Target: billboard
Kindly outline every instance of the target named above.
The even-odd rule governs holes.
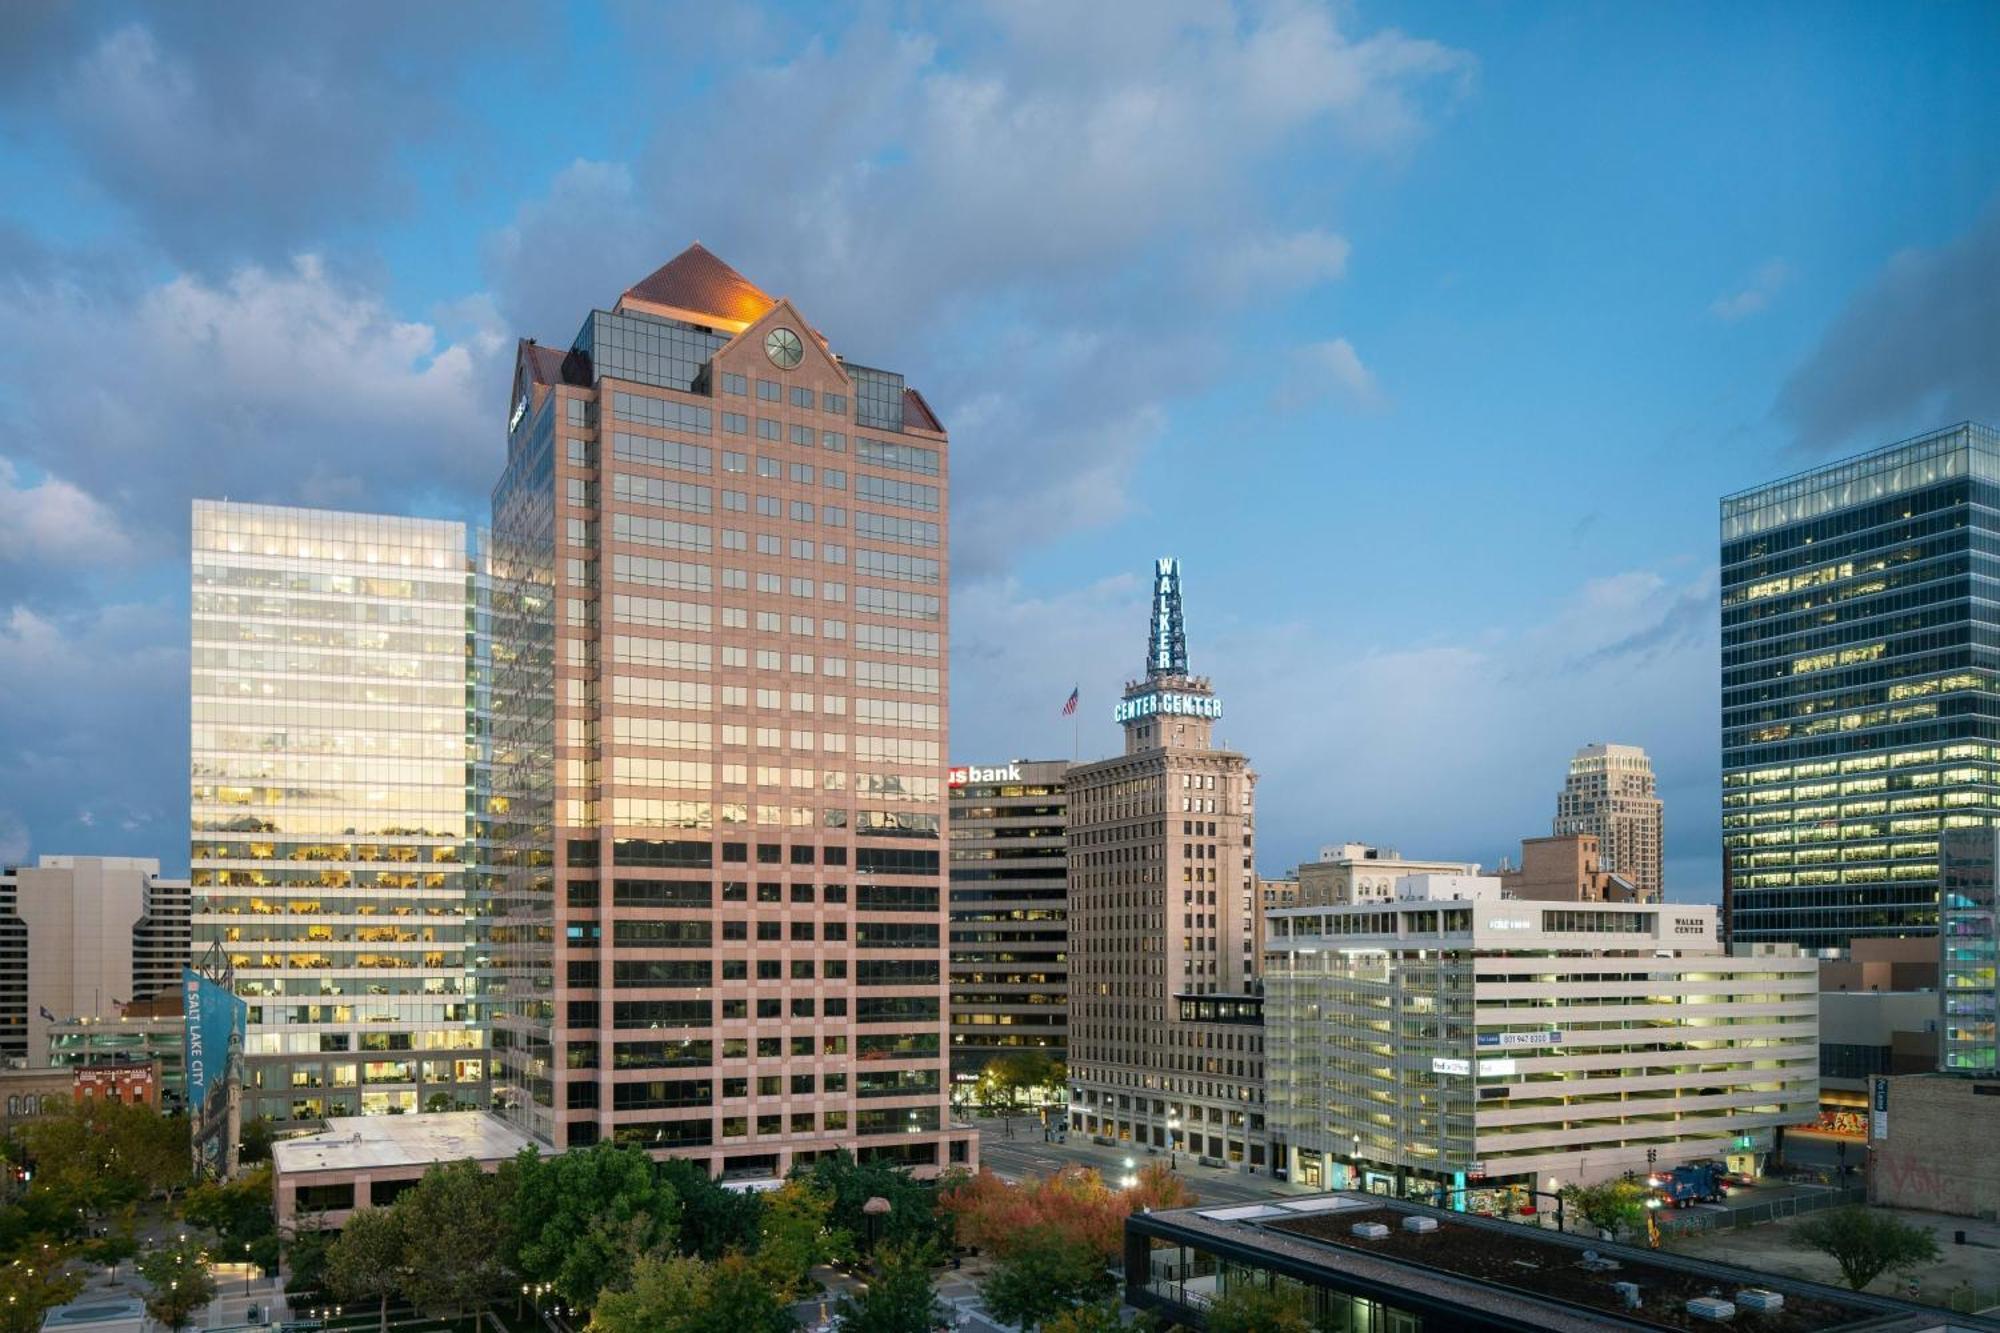
[[[225,1173],[231,1136],[231,1103],[239,1091],[242,1054],[246,1036],[248,1005],[225,985],[191,968],[183,970],[184,1058],[187,1106],[195,1169],[199,1175],[218,1177]]]

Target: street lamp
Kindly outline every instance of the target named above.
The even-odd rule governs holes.
[[[1177,1171],[1177,1153],[1180,1140],[1181,1122],[1178,1112],[1169,1115],[1168,1121],[1170,1156],[1170,1169]]]

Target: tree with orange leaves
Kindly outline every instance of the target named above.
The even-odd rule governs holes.
[[[1065,1246],[1087,1252],[1106,1264],[1121,1254],[1124,1219],[1133,1211],[1190,1206],[1196,1198],[1181,1179],[1159,1163],[1150,1163],[1139,1172],[1137,1184],[1123,1191],[1110,1190],[1096,1171],[1073,1166],[1051,1175],[1009,1185],[989,1170],[982,1170],[944,1195],[940,1204],[955,1217],[959,1242],[1006,1257],[1030,1236],[1053,1236]]]

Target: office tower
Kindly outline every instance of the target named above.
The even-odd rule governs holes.
[[[1601,869],[1622,876],[1644,897],[1657,901],[1663,895],[1663,813],[1649,756],[1641,747],[1612,744],[1592,744],[1579,749],[1571,761],[1551,831],[1555,836],[1589,834],[1598,839]]]
[[[0,876],[0,1060],[47,1065],[50,1028],[61,1021],[111,1019],[129,1004],[177,987],[188,953],[188,882],[162,877],[157,859],[43,854],[34,866],[19,866]]]
[[[1253,868],[1254,776],[1244,755],[1213,748],[1212,729],[1223,708],[1208,679],[1189,674],[1178,561],[1157,561],[1145,676],[1128,684],[1114,715],[1126,730],[1124,755],[1070,768],[1071,1127],[1103,1142],[1177,1152],[1241,1167],[1261,1168],[1267,1163],[1262,1101],[1263,1052],[1256,946],[1257,882]]]
[[[1788,940],[1816,949],[1845,947],[1854,937],[1935,933],[1938,925],[1938,846],[1941,830],[1990,824],[2000,797],[2000,695],[1994,691],[2000,648],[2000,583],[1980,550],[2000,532],[2000,433],[1969,422],[1727,497],[1721,503],[1723,818],[1735,941]]]
[[[486,1042],[468,996],[467,810],[468,574],[464,526],[460,523],[197,500],[193,508],[191,802],[194,951],[220,945],[249,1008],[243,1116],[285,1123],[356,1114],[405,1113],[486,1104]]]
[[[1716,940],[1714,907],[1628,903],[1539,903],[1507,899],[1495,878],[1431,874],[1400,877],[1391,900],[1278,909],[1267,924],[1266,1025],[1271,1131],[1294,1181],[1313,1186],[1366,1187],[1435,1201],[1441,1182],[1454,1206],[1498,1213],[1506,1191],[1592,1183],[1708,1157],[1758,1169],[1779,1127],[1812,1118],[1818,1101],[1817,963],[1790,945],[1756,945],[1726,954]]]
[[[955,1081],[973,1080],[994,1057],[1031,1051],[1066,1061],[1068,1024],[1067,815],[1065,783],[1068,761],[1025,761],[953,767],[950,772],[951,1068]]]
[[[947,714],[947,435],[920,395],[894,373],[846,362],[788,300],[773,298],[696,245],[587,318],[566,350],[520,344],[488,560],[491,712],[483,836],[483,998],[493,1021],[498,1102],[520,1127],[558,1148],[609,1140],[695,1158],[733,1177],[770,1177],[837,1148],[928,1172],[971,1160],[972,1133],[948,1126],[944,761]]]
[[[1940,905],[1941,909],[1939,987],[1941,1006],[1939,1065],[1946,1073],[1992,1076],[2000,1072],[2000,1044],[1996,1044],[1996,1019],[2000,1017],[2000,892],[1996,892],[1996,866],[2000,866],[2000,828],[1989,826],[1946,829],[1943,837]]]
[[[1389,900],[1393,895],[1395,882],[1405,875],[1423,873],[1478,875],[1480,868],[1476,863],[1405,859],[1396,849],[1353,842],[1323,846],[1316,861],[1303,863],[1298,868],[1298,904],[1322,905]]]

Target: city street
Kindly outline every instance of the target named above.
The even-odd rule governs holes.
[[[1009,1181],[1050,1174],[1069,1164],[1097,1169],[1112,1183],[1125,1173],[1124,1163],[1129,1156],[1136,1166],[1152,1161],[1169,1162],[1167,1153],[1152,1155],[1099,1145],[1073,1133],[1067,1143],[1046,1142],[1037,1116],[1012,1117],[1013,1137],[1009,1139],[1001,1119],[979,1120],[981,1162]],[[1274,1194],[1311,1192],[1272,1179],[1261,1170],[1256,1175],[1202,1166],[1187,1154],[1180,1154],[1177,1170],[1202,1202],[1241,1202],[1268,1197]]]

